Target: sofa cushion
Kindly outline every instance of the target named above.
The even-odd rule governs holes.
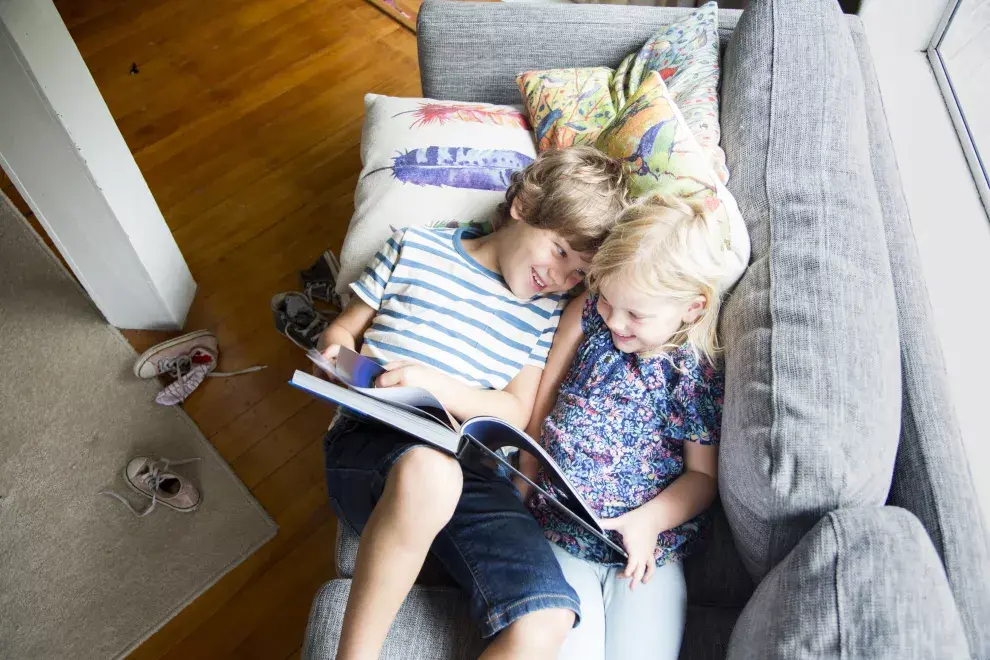
[[[850,28],[858,52],[868,100],[867,115],[873,171],[880,199],[898,309],[903,383],[901,435],[889,503],[909,510],[922,521],[941,559],[967,633],[973,657],[990,658],[990,567],[990,540],[980,509],[952,400],[917,248],[880,97],[880,91],[861,24]]]
[[[739,617],[729,643],[728,660],[799,660],[803,658],[860,658],[902,660],[913,658],[969,658],[968,647],[960,618],[939,559],[922,525],[910,512],[894,507],[865,507],[828,514],[761,583]]]
[[[720,502],[716,501],[709,511],[710,524],[706,526],[689,555],[684,561],[684,571],[687,590],[687,601],[689,605],[698,606],[741,609],[752,595],[755,585],[744,567],[735,546],[730,529]]]
[[[725,660],[731,632],[740,613],[740,608],[708,606],[697,606],[688,604],[683,639],[678,660]]]
[[[486,646],[478,628],[469,617],[466,598],[456,589],[415,586],[405,600],[389,631],[380,656],[384,660],[405,660],[412,658],[423,660],[475,660]],[[350,580],[337,579],[325,584],[316,595],[311,609],[301,657],[306,660],[332,660],[336,655],[342,620],[351,584]]]
[[[719,469],[721,498],[747,570],[759,579],[784,557],[824,513],[843,507],[884,504],[889,489],[900,429],[900,366],[896,307],[878,197],[871,170],[862,79],[846,20],[834,0],[792,1],[754,0],[741,18],[727,49],[723,67],[722,135],[732,177],[729,182],[753,240],[751,265],[724,306],[720,331],[726,348],[726,393]]]

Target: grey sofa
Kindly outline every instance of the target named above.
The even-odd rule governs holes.
[[[689,608],[681,658],[990,658],[990,552],[952,407],[876,80],[860,20],[842,14],[832,0],[753,0],[747,12],[720,11],[720,35],[723,46],[722,140],[732,175],[729,185],[745,217],[754,247],[750,268],[724,307],[721,333],[726,345],[726,407],[720,463],[720,498],[706,536],[686,565]],[[617,65],[621,58],[686,10],[624,6],[452,3],[428,0],[419,17],[419,51],[424,97],[518,104],[514,75],[521,70],[570,66]],[[484,649],[459,593],[430,561],[401,610],[382,652],[386,658],[474,658]],[[357,546],[357,535],[342,524],[336,551],[338,576],[317,593],[306,634],[304,658],[333,658]]]

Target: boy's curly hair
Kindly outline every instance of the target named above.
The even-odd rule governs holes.
[[[572,249],[581,252],[597,250],[615,224],[620,213],[627,207],[626,176],[620,163],[594,148],[584,145],[542,152],[535,161],[523,170],[513,174],[504,202],[499,206],[492,228],[497,229],[508,221],[513,201],[519,201],[519,215],[530,225],[537,228],[554,231],[566,240]]]

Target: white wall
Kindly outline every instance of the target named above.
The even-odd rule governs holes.
[[[158,207],[78,51],[51,0],[0,0],[0,163],[102,313],[112,325],[123,328],[182,328],[196,286]]]
[[[860,14],[865,25],[880,85],[885,109],[915,233],[954,400],[985,520],[990,524],[990,384],[990,357],[985,338],[990,329],[990,224],[940,90],[924,52],[947,6],[946,0],[866,0]]]

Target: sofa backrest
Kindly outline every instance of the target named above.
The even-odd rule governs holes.
[[[691,13],[692,8],[597,5],[451,2],[444,0],[427,0],[420,10],[418,21],[418,47],[423,96],[436,99],[515,104],[522,102],[515,78],[521,71],[568,67],[617,66],[626,55],[640,48],[657,29]],[[741,10],[719,10],[719,36],[723,49],[739,18]]]

